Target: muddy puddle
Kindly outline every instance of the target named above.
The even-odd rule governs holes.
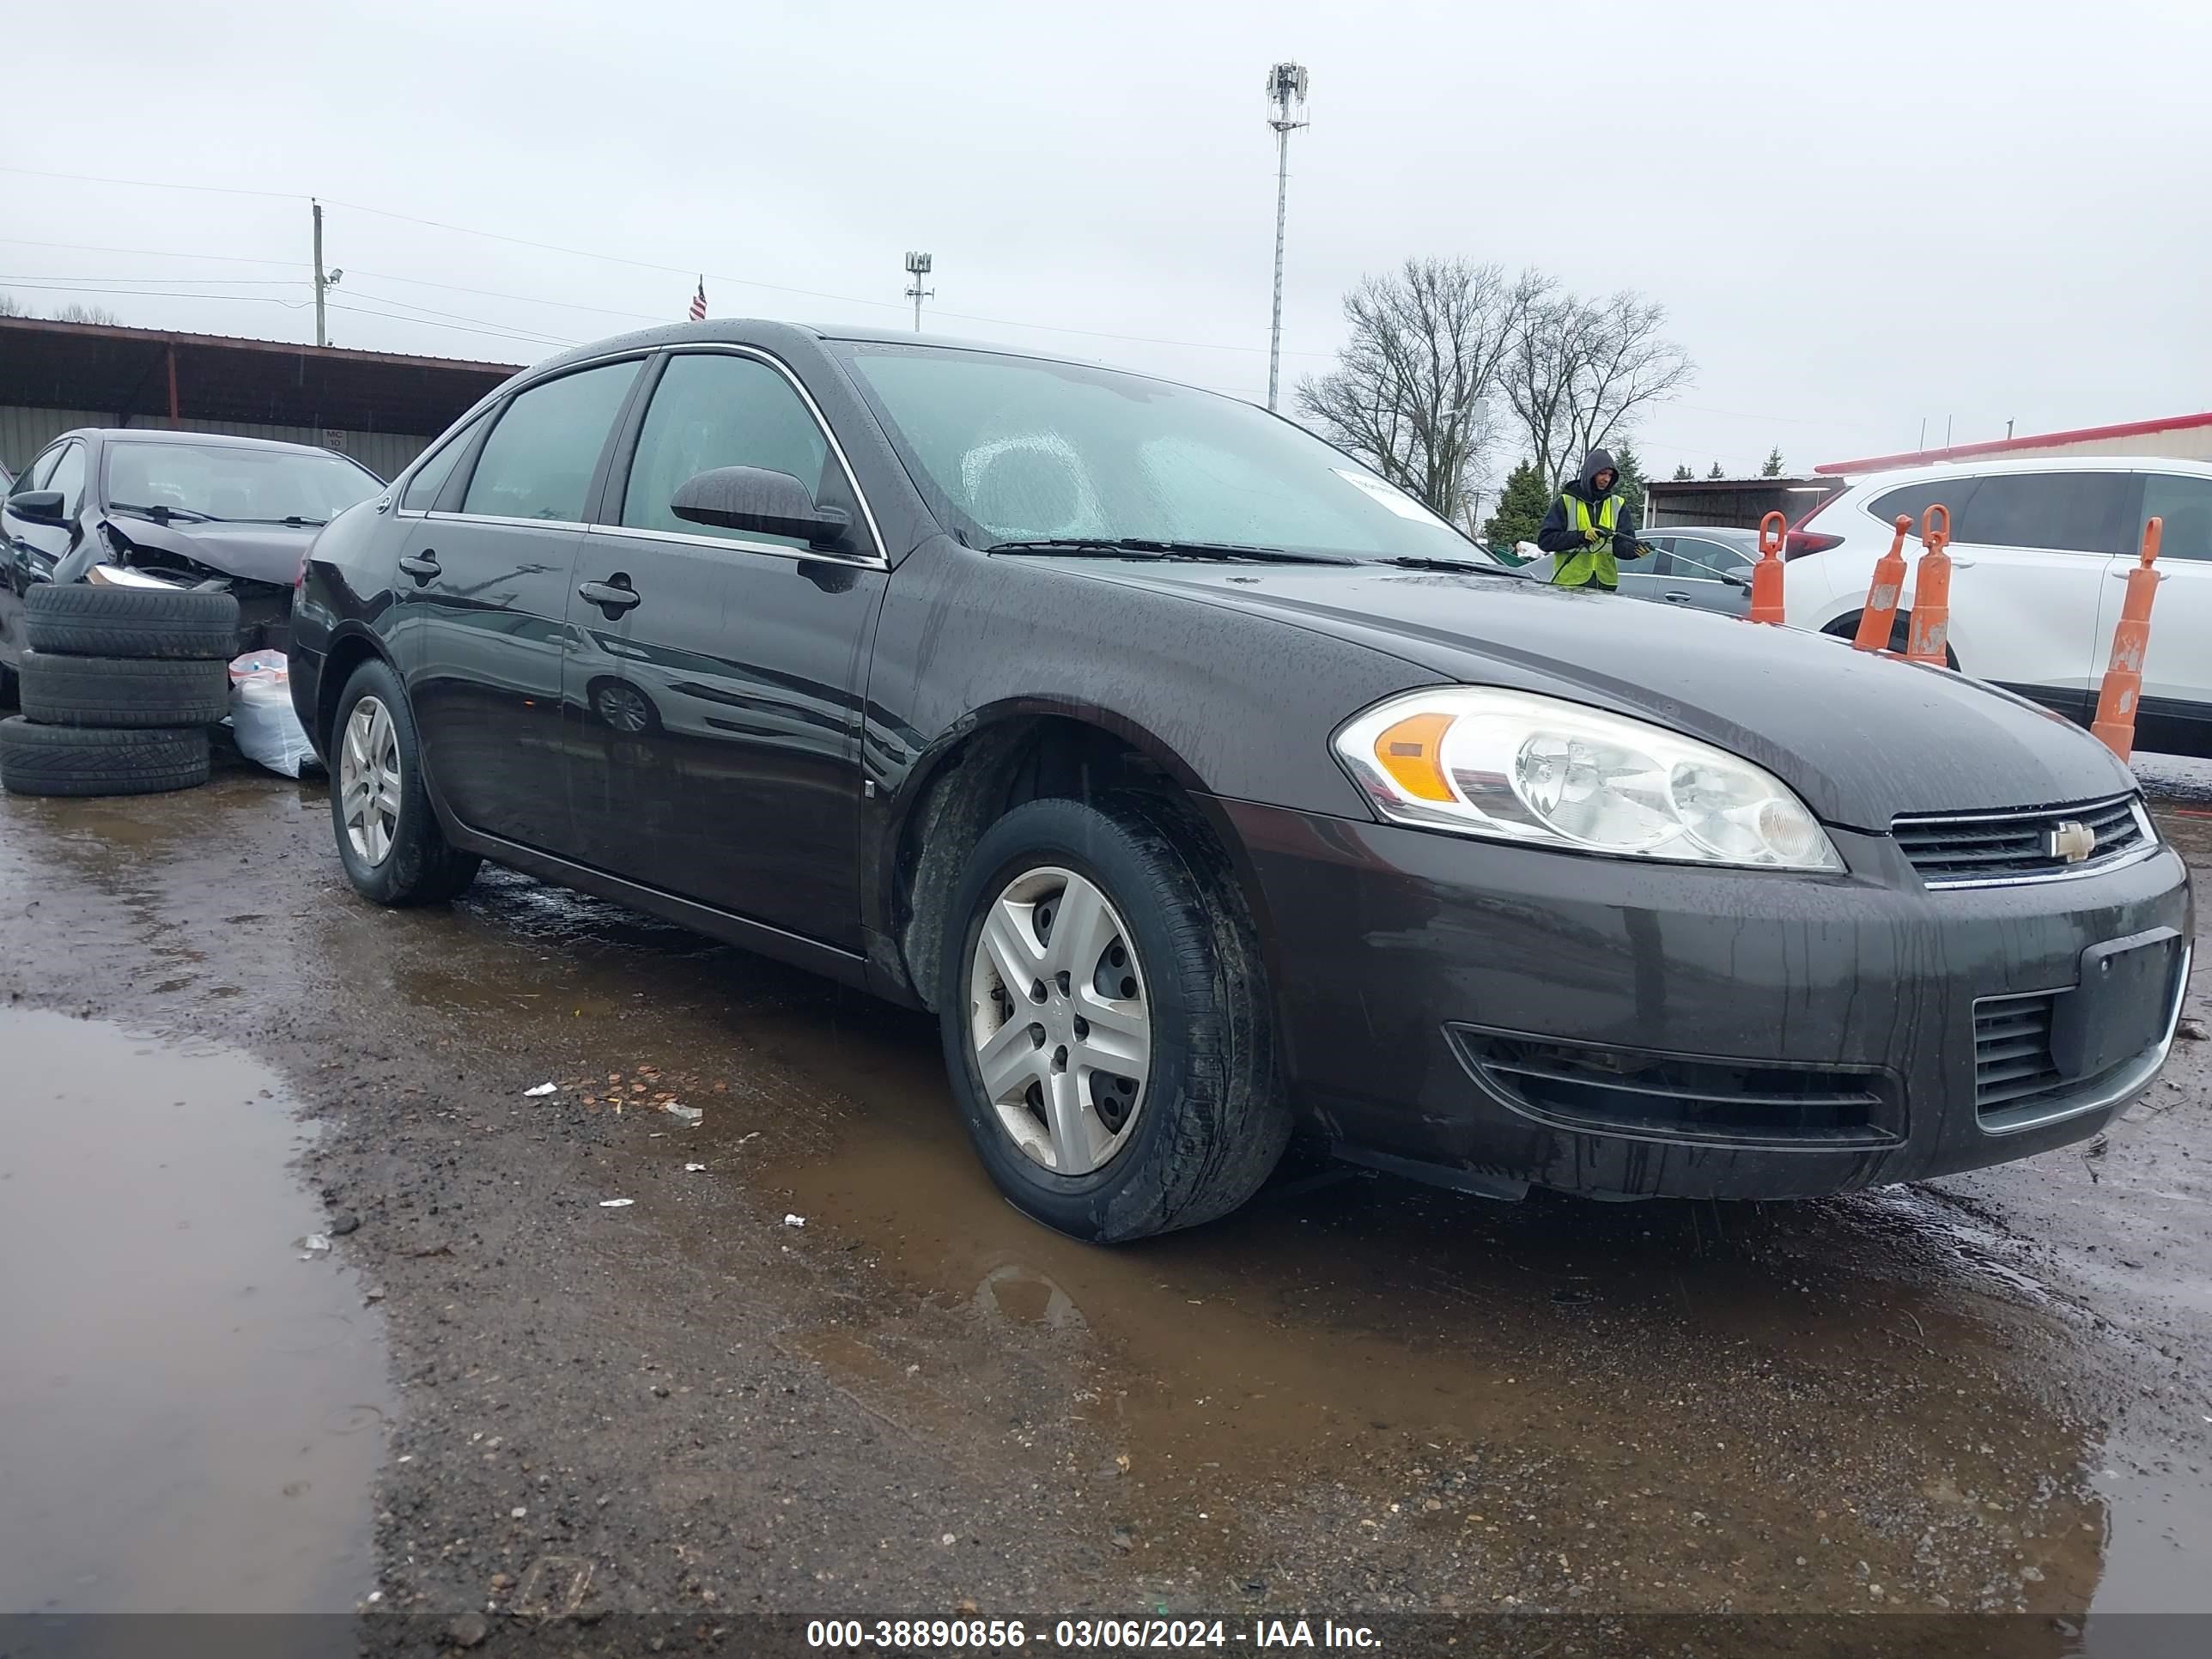
[[[63,1014],[0,1008],[8,1085],[0,1103],[0,1614],[348,1612],[373,1588],[370,1492],[391,1404],[378,1322],[355,1279],[326,1253],[293,1246],[328,1218],[288,1170],[303,1138],[276,1075],[238,1054],[191,1040],[147,1036]]]

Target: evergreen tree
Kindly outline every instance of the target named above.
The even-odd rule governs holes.
[[[1494,514],[1484,523],[1482,532],[1487,544],[1500,554],[1510,553],[1518,542],[1533,541],[1553,500],[1537,463],[1526,460],[1515,467],[1506,478]]]
[[[1672,476],[1674,482],[1691,482],[1694,477],[1692,471],[1686,464],[1678,464]]]
[[[1623,500],[1624,506],[1634,521],[1640,525],[1644,517],[1646,491],[1645,480],[1639,460],[1629,442],[1625,438],[1614,452],[1616,470],[1620,478],[1616,487]]]
[[[1706,477],[1710,479],[1722,479],[1727,476],[1717,459],[1713,463]]]
[[[1777,446],[1772,448],[1762,466],[1760,476],[1767,477],[1778,477],[1784,476],[1784,462],[1780,448]]]

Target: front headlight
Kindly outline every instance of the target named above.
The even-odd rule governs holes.
[[[1334,749],[1379,812],[1398,823],[1565,849],[1722,866],[1839,872],[1845,867],[1819,823],[1790,789],[1764,769],[1712,746],[1642,721],[1550,697],[1497,689],[1452,686],[1392,698],[1351,720],[1335,735]]]

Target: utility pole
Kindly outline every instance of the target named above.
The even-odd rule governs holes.
[[[921,330],[921,309],[923,299],[934,296],[934,289],[924,289],[921,279],[930,274],[933,267],[933,258],[930,252],[908,251],[905,255],[904,267],[910,277],[910,283],[904,295],[914,301],[915,312],[915,329],[918,334]]]
[[[1269,72],[1267,85],[1270,112],[1267,123],[1276,133],[1278,143],[1278,191],[1267,401],[1268,410],[1275,410],[1278,402],[1287,178],[1287,141],[1291,131],[1309,124],[1304,113],[1309,81],[1308,70],[1293,62],[1273,64]]]
[[[325,271],[323,252],[323,212],[319,201],[311,198],[313,222],[313,248],[314,275],[315,342],[319,348],[328,344],[325,320],[325,296],[328,289],[337,285],[343,276],[342,269]]]

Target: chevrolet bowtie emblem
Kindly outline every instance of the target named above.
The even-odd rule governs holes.
[[[2077,864],[2089,858],[2095,849],[2096,835],[2088,826],[2078,821],[2064,820],[2047,827],[2043,833],[2044,852],[2046,856],[2070,864]]]

